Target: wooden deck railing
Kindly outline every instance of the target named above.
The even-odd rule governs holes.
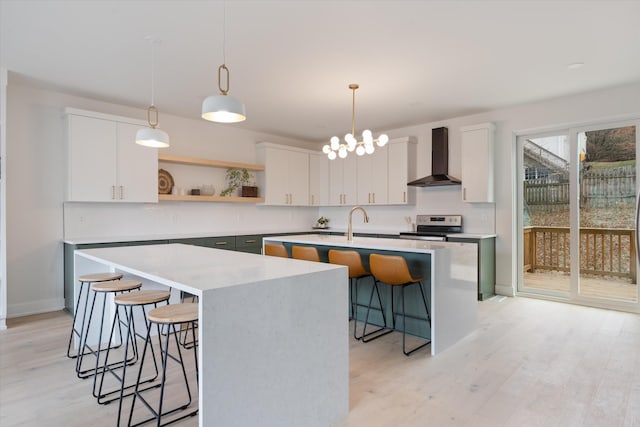
[[[626,277],[631,279],[632,283],[636,283],[636,276],[635,229],[618,229],[580,228],[580,273],[593,275]],[[524,271],[547,270],[570,271],[569,227],[539,227],[533,226],[524,228]]]

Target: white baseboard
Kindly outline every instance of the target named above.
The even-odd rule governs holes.
[[[495,293],[498,295],[508,296],[511,297],[515,296],[515,290],[513,286],[511,285],[504,285],[496,284],[495,287]]]
[[[6,319],[3,317],[1,317],[0,320],[0,330],[6,330],[7,328],[6,323]]]
[[[64,298],[54,298],[52,299],[38,300],[25,303],[8,304],[7,309],[7,318],[12,318],[61,310],[65,307]]]

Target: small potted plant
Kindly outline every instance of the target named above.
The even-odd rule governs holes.
[[[317,228],[328,228],[329,219],[325,217],[321,216],[316,222],[317,224]]]
[[[219,194],[222,196],[231,196],[234,191],[241,189],[241,193],[242,197],[257,197],[257,187],[253,183],[253,178],[249,172],[244,168],[241,169],[237,168],[228,168],[226,175],[226,179],[228,183],[228,187]]]

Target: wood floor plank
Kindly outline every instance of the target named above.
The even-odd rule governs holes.
[[[394,333],[365,344],[350,338],[350,415],[335,427],[505,426],[640,426],[640,316],[632,314],[527,298],[505,298],[479,302],[478,329],[456,345],[433,358],[428,347],[406,358],[401,351],[401,334]],[[8,330],[0,332],[0,426],[114,426],[117,405],[98,405],[90,393],[90,380],[78,380],[73,373],[75,362],[64,357],[71,318],[62,312],[10,320]],[[197,417],[175,424],[179,426],[197,426]]]

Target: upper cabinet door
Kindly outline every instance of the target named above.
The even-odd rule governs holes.
[[[290,195],[290,205],[307,206],[309,203],[309,154],[304,152],[290,151],[288,157],[288,191]]]
[[[309,155],[307,151],[293,148],[289,149],[284,146],[267,143],[258,143],[258,157],[265,167],[264,179],[261,183],[265,189],[265,204],[272,205],[290,205],[307,206],[309,202]]]
[[[135,142],[135,134],[142,125],[118,121],[118,117],[70,109],[67,115],[68,125],[68,189],[67,200],[86,202],[158,202],[158,178],[157,149],[139,146]]]
[[[329,160],[325,154],[321,153],[309,154],[309,205],[314,206],[323,206],[329,204]]]
[[[415,198],[416,188],[408,186],[406,183],[416,178],[416,151],[417,144],[414,138],[402,138],[392,140],[387,144],[388,152],[388,204],[415,204]]]
[[[95,202],[114,201],[116,196],[116,171],[115,166],[117,153],[116,148],[116,122],[82,116],[68,115],[68,186],[67,201],[84,201]]]
[[[490,203],[494,202],[494,138],[495,126],[491,123],[486,123],[474,126],[469,126],[461,128],[461,136],[462,198],[464,202],[477,203]]]
[[[388,169],[388,151],[387,146],[383,147],[377,147],[374,153],[370,155],[365,154],[356,158],[357,170],[357,204],[387,204],[388,198],[388,179],[387,175]]]
[[[125,202],[158,202],[158,154],[157,149],[142,146],[135,143],[136,134],[140,126],[124,123],[117,123],[117,192],[117,200]]]

